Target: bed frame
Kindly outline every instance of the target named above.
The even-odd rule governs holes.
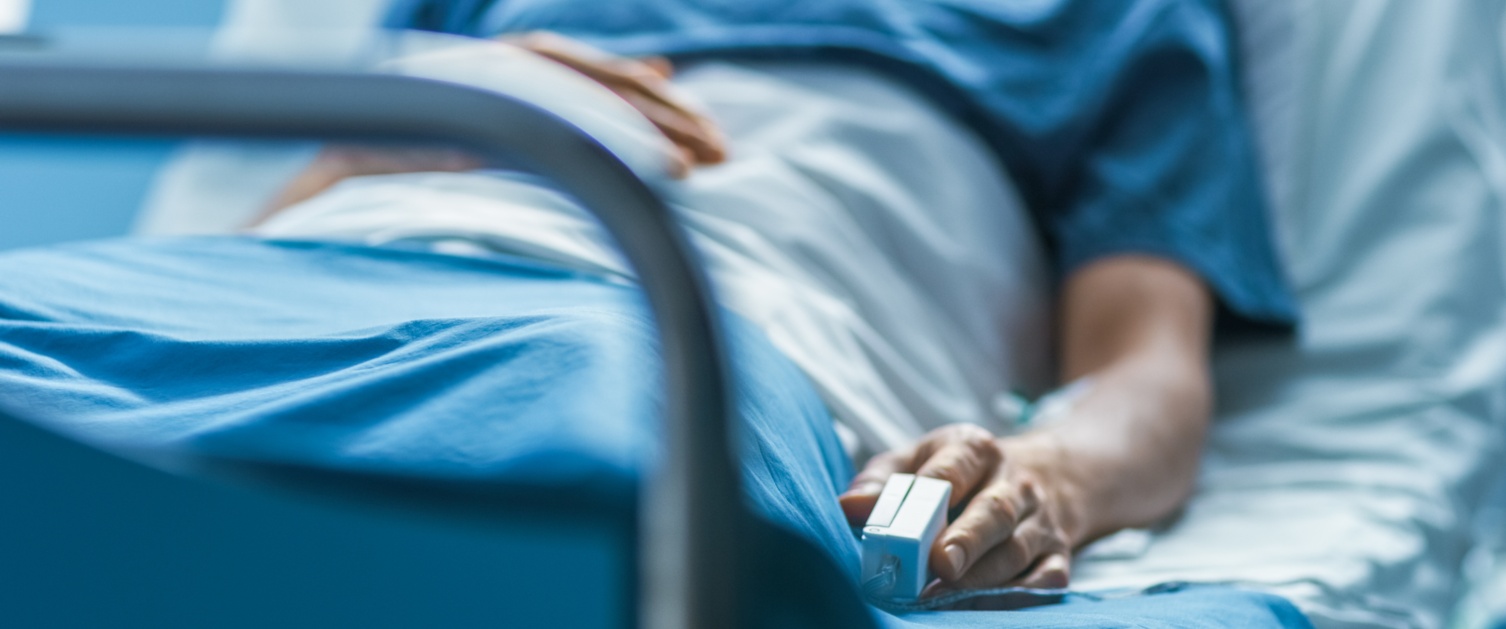
[[[685,235],[657,195],[611,152],[570,124],[521,100],[464,86],[410,77],[348,73],[92,65],[0,58],[0,131],[25,133],[306,139],[451,145],[552,178],[600,217],[637,271],[660,334],[667,387],[667,441],[662,468],[646,485],[637,510],[637,579],[626,578],[624,624],[673,629],[766,625],[871,627],[873,618],[841,573],[817,549],[754,518],[742,501],[731,428],[735,409],[713,301]],[[101,617],[153,619],[156,626],[179,619],[118,592],[151,583],[185,589],[183,624],[205,626],[205,612],[226,620],[208,625],[254,626],[267,622],[452,626],[508,619],[505,594],[460,581],[480,580],[502,560],[486,540],[499,533],[493,517],[560,517],[561,501],[539,499],[524,488],[426,484],[422,481],[291,467],[271,469],[235,461],[181,458],[148,466],[33,427],[27,409],[0,399],[0,497],[8,533],[0,544],[0,569],[10,625],[17,605],[42,615],[59,605],[100,605]],[[320,493],[319,501],[283,492],[216,484],[158,471],[161,466],[213,468]],[[429,549],[381,566],[363,565],[361,546]],[[344,597],[364,585],[419,593],[402,600],[355,601]],[[309,596],[318,581],[292,571],[355,581]],[[264,609],[270,591],[291,600],[278,616]],[[450,576],[451,589],[421,586]]]

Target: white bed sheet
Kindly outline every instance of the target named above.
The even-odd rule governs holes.
[[[1502,272],[1502,210],[1506,197],[1506,141],[1499,35],[1501,3],[1460,0],[1310,0],[1299,3],[1299,105],[1291,153],[1275,167],[1290,168],[1291,196],[1279,213],[1284,248],[1306,320],[1295,344],[1259,343],[1222,349],[1215,360],[1222,400],[1198,494],[1182,517],[1158,535],[1138,558],[1084,560],[1077,567],[1077,586],[1093,587],[1145,584],[1168,580],[1240,581],[1292,597],[1320,627],[1360,626],[1439,627],[1446,623],[1461,585],[1460,566],[1473,541],[1470,526],[1488,483],[1500,476],[1502,420],[1506,407],[1506,286]]]
[[[1237,0],[1243,30],[1263,34],[1246,49],[1260,61],[1246,74],[1277,209],[1277,227],[1307,321],[1299,340],[1289,344],[1266,342],[1221,348],[1215,362],[1222,400],[1198,494],[1185,513],[1139,552],[1085,559],[1076,565],[1078,587],[1137,585],[1173,580],[1241,581],[1293,598],[1321,626],[1442,627],[1461,586],[1460,565],[1473,542],[1470,525],[1489,480],[1498,478],[1506,400],[1506,287],[1503,277],[1501,210],[1506,199],[1506,100],[1498,46],[1501,3],[1464,0],[1296,0],[1288,12],[1271,12],[1271,0]],[[307,155],[307,151],[203,143],[186,151],[166,172],[137,230],[146,233],[211,233],[228,231],[250,216]],[[227,46],[268,35],[287,25],[357,26],[373,22],[380,0],[238,0],[226,21]]]

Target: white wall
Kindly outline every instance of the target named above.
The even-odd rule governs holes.
[[[31,0],[0,0],[0,34],[19,32],[24,29],[29,17]]]

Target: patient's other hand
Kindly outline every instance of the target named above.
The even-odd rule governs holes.
[[[288,183],[247,227],[256,227],[287,208],[318,195],[344,180],[353,177],[421,172],[461,172],[478,168],[484,164],[482,160],[458,150],[441,148],[400,148],[345,145],[333,145],[324,148],[309,165]]]
[[[966,503],[961,512],[938,537],[930,556],[930,565],[941,581],[930,592],[1010,586],[1041,588],[1066,588],[1070,573],[1070,554],[1077,540],[1071,532],[1079,502],[1060,450],[1049,435],[1035,434],[998,439],[983,428],[968,424],[956,424],[933,430],[912,447],[875,456],[855,478],[840,502],[850,522],[858,527],[866,520],[887,478],[894,473],[910,473],[949,481],[953,487],[951,507]]]
[[[528,34],[504,36],[501,40],[568,67],[598,82],[628,102],[653,123],[679,150],[679,161],[673,165],[675,177],[685,177],[692,167],[720,163],[726,159],[726,144],[723,134],[714,122],[675,91],[669,80],[673,73],[673,67],[667,59],[660,57],[633,59],[616,56],[554,33],[537,32]]]

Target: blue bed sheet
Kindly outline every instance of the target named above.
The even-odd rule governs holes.
[[[0,254],[0,396],[62,421],[54,427],[93,441],[437,478],[478,479],[554,491],[573,500],[631,511],[638,476],[657,460],[661,391],[653,326],[637,291],[519,260],[454,257],[414,250],[217,237],[75,244]],[[800,372],[752,326],[728,314],[726,327],[738,384],[743,472],[749,499],[766,518],[816,543],[849,577],[856,574],[858,547],[835,502],[851,471],[819,398]],[[1196,588],[1108,602],[1076,602],[1025,612],[941,612],[879,617],[892,627],[1134,626],[1307,627],[1306,619],[1282,599],[1227,588]]]

